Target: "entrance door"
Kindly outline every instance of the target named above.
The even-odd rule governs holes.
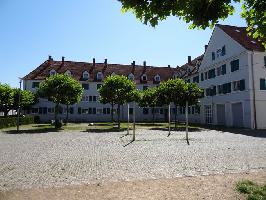
[[[223,104],[217,104],[217,125],[225,125],[225,105]]]
[[[205,123],[208,124],[212,124],[212,109],[211,105],[206,105],[204,106],[205,116]]]
[[[236,127],[243,127],[243,107],[241,101],[240,103],[236,103],[232,104],[232,108],[233,122],[233,126]]]

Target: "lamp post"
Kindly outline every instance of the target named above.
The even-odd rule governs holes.
[[[21,86],[22,80],[23,79],[19,78],[20,79],[19,84],[20,84],[19,88],[18,101],[17,116],[17,132],[19,132],[19,128],[20,118],[19,120],[20,114],[20,108],[21,94]]]

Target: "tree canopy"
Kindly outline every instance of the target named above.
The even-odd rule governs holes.
[[[60,104],[70,105],[76,103],[80,102],[80,101],[82,97],[83,89],[80,83],[74,79],[69,76],[61,74],[59,74],[52,76],[48,77],[45,81],[41,82],[40,86],[37,92],[38,96],[41,97],[46,98],[50,100],[55,103],[55,121],[57,121],[57,117],[59,105]]]
[[[137,96],[135,84],[125,76],[121,76],[115,75],[117,76],[109,76],[104,80],[103,84],[99,90],[98,89],[100,96],[100,102],[104,104],[110,103],[112,105],[112,109],[111,113],[112,117],[112,122],[113,120],[113,107],[114,105],[118,105],[118,125],[120,128],[120,105],[122,105],[126,103],[134,101]]]
[[[0,111],[4,112],[4,115],[7,116],[8,112],[11,110],[17,110],[20,105],[20,108],[25,109],[29,108],[32,105],[36,103],[37,99],[36,97],[31,91],[21,90],[17,88],[11,88],[9,85],[5,84],[0,84]],[[20,96],[20,102],[19,99],[19,94]]]
[[[164,1],[160,0],[119,0],[122,4],[122,11],[132,11],[136,16],[139,19],[145,24],[149,24],[154,27],[158,24],[158,22],[165,19],[170,16],[174,16],[186,22],[191,24],[189,28],[199,28],[204,29],[208,27],[212,27],[217,24],[220,19],[226,19],[230,15],[232,15],[235,11],[233,4],[233,2],[242,3],[242,11],[241,15],[246,21],[248,26],[247,30],[253,37],[263,42],[266,48],[266,2],[263,0],[222,0],[224,1],[216,0],[168,0]]]

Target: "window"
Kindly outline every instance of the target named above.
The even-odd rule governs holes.
[[[233,84],[233,90],[236,91],[241,91],[245,90],[245,80],[243,79],[244,80],[234,81]]]
[[[103,114],[110,114],[110,108],[103,108]]]
[[[199,83],[199,76],[195,76],[197,77],[193,77],[193,83]]]
[[[190,79],[187,79],[186,82],[189,83],[190,83]]]
[[[222,67],[221,66],[217,68],[217,76],[220,76],[222,73]]]
[[[56,72],[53,68],[50,72],[50,76],[52,76],[56,75]]]
[[[215,69],[212,69],[208,71],[208,79],[215,78],[216,74],[215,76]]]
[[[215,60],[215,52],[212,52],[212,60]]]
[[[38,108],[32,108],[32,112],[33,114],[38,113]]]
[[[69,108],[69,113],[72,114],[74,114],[74,108],[72,107]]]
[[[129,108],[129,114],[132,115],[133,113],[133,108]]]
[[[89,114],[88,109],[82,109],[82,114]]]
[[[143,90],[147,90],[148,88],[148,86],[143,86]]]
[[[226,74],[226,64],[225,64],[223,65],[222,66],[222,75]]]
[[[144,81],[147,81],[147,75],[145,74],[143,74],[141,78],[143,82]]]
[[[222,85],[223,94],[231,93],[231,83],[226,83]]]
[[[92,96],[89,96],[89,102],[92,102]]]
[[[128,76],[128,78],[129,80],[134,81],[134,76],[131,72]]]
[[[48,113],[54,113],[54,108],[52,107],[53,108],[48,108]]]
[[[205,74],[201,73],[201,81],[204,81],[204,75]]]
[[[93,102],[96,102],[97,100],[96,96],[93,96]]]
[[[154,78],[154,79],[156,82],[160,82],[160,76],[158,75],[157,74]]]
[[[225,44],[222,48],[222,53],[221,54],[222,56],[226,55],[226,51]]]
[[[97,114],[102,114],[103,113],[103,109],[101,108],[97,108]]]
[[[89,84],[85,83],[83,83],[82,86],[84,90],[89,90]]]
[[[81,114],[81,107],[78,107],[78,114]]]
[[[83,80],[88,80],[89,78],[89,74],[86,70],[84,73],[83,71]]]
[[[97,75],[97,80],[102,80],[103,76],[102,72],[98,72]],[[112,75],[113,77],[113,72]]]
[[[68,69],[64,74],[68,76],[71,76],[71,73]]]
[[[222,57],[222,51],[223,50],[219,49],[216,51],[217,57],[218,59],[221,55]]]
[[[264,56],[264,66],[266,69],[266,56]]]
[[[216,86],[212,86],[214,87],[207,88],[206,91],[206,96],[215,96],[216,94]]]
[[[32,88],[39,88],[39,84],[41,83],[37,82],[32,82]]]
[[[160,114],[164,114],[164,109],[162,108],[160,108]]]
[[[265,78],[261,78],[260,81],[260,90],[266,90],[266,79]]]
[[[143,108],[143,114],[145,115],[149,114],[149,108]]]
[[[89,107],[88,110],[88,114],[96,114],[96,108]]]
[[[205,80],[209,79],[208,78],[208,72],[205,72],[204,74],[205,76]]]
[[[231,72],[233,72],[239,70],[239,59],[232,61],[231,62]]]
[[[102,86],[102,84],[97,84],[97,90],[101,88]]]

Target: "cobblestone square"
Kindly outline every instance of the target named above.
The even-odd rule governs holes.
[[[171,136],[167,138],[167,131],[139,129],[136,133],[136,141],[129,144],[132,136],[121,137],[127,132],[90,133],[92,132],[54,132],[30,134],[12,134],[0,133],[0,190],[8,190],[18,188],[25,188],[49,186],[59,186],[73,184],[85,184],[98,183],[112,181],[124,181],[179,177],[186,176],[247,172],[252,172],[266,169],[266,137],[256,137],[212,130],[204,130],[189,133],[190,141],[191,145],[187,145],[184,139],[186,133],[173,131]]]

